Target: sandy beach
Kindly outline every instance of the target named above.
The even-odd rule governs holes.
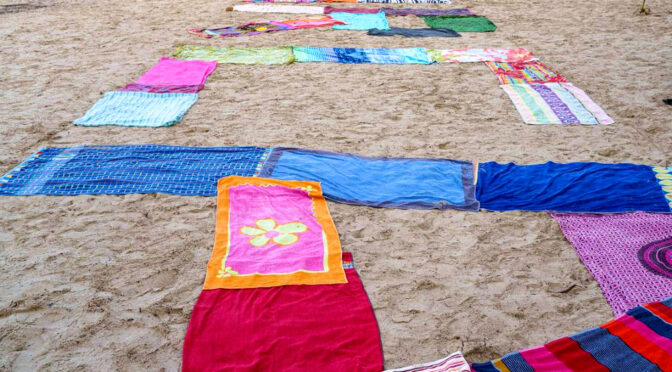
[[[498,25],[495,33],[463,33],[461,38],[368,37],[365,32],[318,28],[227,39],[204,39],[186,33],[187,28],[235,25],[257,20],[290,18],[294,15],[226,12],[232,0],[63,1],[0,0],[0,78],[3,88],[0,94],[0,174],[4,174],[40,147],[92,144],[166,144],[200,146],[287,146],[355,153],[370,156],[425,157],[525,163],[582,161],[627,162],[672,167],[672,108],[661,101],[672,96],[672,1],[650,0],[651,16],[634,16],[639,1],[455,0],[451,6],[413,4],[406,7],[469,7]],[[0,371],[180,370],[184,336],[191,311],[202,286],[214,236],[216,198],[146,195],[60,197],[56,196],[0,197]],[[611,311],[598,286],[548,214],[376,209],[328,202],[345,251],[351,251],[379,322],[386,368],[430,361],[461,349],[469,361],[483,361],[565,336],[612,319]],[[616,122],[605,126],[526,125],[490,70],[481,63],[425,65],[351,65],[311,63],[271,66],[220,65],[209,79],[197,102],[180,123],[167,128],[77,127],[72,124],[103,94],[133,81],[179,44],[226,46],[320,46],[472,48],[524,47],[592,97]],[[391,27],[425,27],[420,17],[390,17]]]

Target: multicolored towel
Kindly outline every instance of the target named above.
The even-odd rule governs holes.
[[[264,288],[202,290],[192,312],[184,342],[182,372],[221,371],[254,372],[261,371],[285,372],[312,371],[383,371],[383,354],[377,322],[367,295],[354,267],[351,254],[344,251],[341,263],[348,281],[344,284],[312,285],[292,285]]]
[[[342,13],[349,13],[370,14],[374,14],[379,12],[382,10],[379,8],[334,8],[328,6],[324,8],[324,12],[325,14],[329,14],[337,12]]]
[[[162,86],[199,85],[203,85],[206,81],[207,77],[217,68],[217,61],[202,61],[196,60],[190,61],[170,59],[164,57],[155,65],[135,82],[136,84]]]
[[[339,30],[366,30],[375,29],[388,30],[389,26],[384,12],[380,12],[371,14],[363,13],[334,12],[329,15],[336,20],[344,22],[342,24],[334,25],[332,29]]]
[[[502,164],[494,162],[487,162],[478,164],[478,176],[476,198],[483,209],[499,211],[515,210],[598,213],[612,213],[640,211],[670,213],[670,208],[658,183],[652,167],[625,163],[610,164],[586,162],[567,163],[563,164],[551,162],[529,165],[518,165],[514,163]]]
[[[266,13],[309,14],[325,14],[325,7],[317,6],[284,5],[251,4],[241,4],[232,6],[234,11],[249,12]]]
[[[325,195],[330,200],[349,204],[408,209],[445,209],[449,208],[476,211],[479,205],[474,196],[473,163],[442,159],[386,158],[361,157],[356,155],[323,151],[286,148],[274,148],[261,171],[259,176],[287,180],[303,180],[320,181]]]
[[[383,372],[472,372],[469,365],[460,352],[456,352],[442,359],[427,363],[414,365],[407,367],[396,369],[391,369]]]
[[[453,30],[447,29],[442,29],[422,28],[418,29],[404,28],[398,28],[394,27],[387,30],[372,29],[367,32],[368,35],[377,36],[393,36],[416,37],[460,37],[461,35]]]
[[[525,123],[532,124],[584,124],[588,125],[605,124],[610,124],[614,122],[599,105],[592,101],[585,92],[570,83],[546,83],[544,84],[506,84],[500,86],[509,96]]]
[[[432,55],[433,61],[440,62],[481,62],[492,61],[503,62],[522,63],[537,60],[530,51],[523,48],[511,49],[499,49],[487,48],[485,49],[457,49],[445,50],[431,49],[427,51]]]
[[[527,84],[550,83],[562,83],[566,82],[565,78],[555,72],[540,62],[536,61],[521,63],[499,62],[484,62],[496,75],[502,85],[507,84]]]
[[[204,289],[270,287],[299,284],[332,284],[345,283],[346,279],[341,262],[341,246],[335,226],[332,220],[318,182],[298,181],[283,181],[260,178],[229,176],[220,180],[218,184],[217,222],[214,249],[208,264]]]
[[[441,9],[410,8],[381,8],[387,16],[406,16],[410,15],[421,16],[475,16],[477,15],[467,8],[459,8],[443,10]]]
[[[422,48],[399,48],[395,49],[379,48],[331,48],[309,47],[293,47],[294,58],[296,62],[318,62],[351,63],[356,64],[363,63],[386,64],[429,64],[433,62],[428,57],[426,49]]]
[[[185,60],[198,60],[217,61],[218,63],[233,64],[252,64],[275,65],[289,64],[294,61],[294,57],[292,53],[292,47],[287,46],[275,47],[253,47],[245,48],[235,47],[227,48],[192,45],[183,45],[178,47],[174,55],[177,58]]]
[[[118,90],[119,91],[139,92],[158,93],[197,93],[204,88],[204,84],[194,85],[150,85],[131,83]]]
[[[565,372],[592,371],[601,372],[672,371],[672,297],[660,302],[655,302],[631,309],[625,314],[599,327],[592,328],[574,335],[556,340],[542,346],[508,354],[500,359],[484,363],[473,363],[472,368],[477,372],[520,372],[543,371]]]
[[[446,28],[454,30],[458,32],[492,32],[496,30],[496,25],[486,17],[480,16],[421,16],[429,27],[434,28]]]
[[[664,168],[666,167],[654,167],[653,169],[656,174],[656,177],[661,188],[664,194],[670,208],[672,211],[672,167]]]
[[[158,193],[201,196],[216,196],[218,179],[231,175],[252,176],[259,171],[269,152],[270,148],[254,147],[190,147],[159,145],[129,145],[125,146],[85,146],[65,148],[42,148],[5,175],[0,178],[0,195],[62,195],[107,194]]]
[[[335,20],[329,16],[322,16],[320,17],[314,17],[291,19],[280,21],[276,21],[272,20],[260,22],[253,22],[244,25],[213,29],[189,29],[188,32],[206,38],[218,37],[223,38],[228,37],[251,36],[263,33],[278,31],[299,29],[317,27],[322,27],[338,25],[344,25],[345,22]]]
[[[198,99],[198,94],[170,93],[154,93],[123,91],[108,92],[86,112],[84,116],[74,121],[74,125],[87,126],[102,126],[113,125],[124,126],[155,127],[170,126],[180,121],[182,117]]]
[[[551,215],[558,223],[564,234],[576,250],[582,261],[599,284],[616,317],[635,306],[672,296],[672,215],[666,214],[638,213],[597,215],[553,213]]]
[[[317,0],[242,0],[246,2],[263,3],[311,3],[319,1]]]
[[[357,0],[356,3],[375,3],[396,4],[449,4],[452,2],[449,0]],[[333,1],[333,0],[329,2],[340,2],[338,1]],[[342,2],[351,2],[346,0],[347,1],[339,1]]]

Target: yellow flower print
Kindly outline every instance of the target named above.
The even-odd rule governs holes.
[[[268,218],[257,220],[255,223],[256,227],[246,226],[241,227],[239,232],[252,237],[249,242],[256,247],[261,247],[267,244],[272,240],[276,244],[284,246],[292,244],[298,241],[299,237],[295,234],[304,232],[308,230],[307,226],[299,222],[292,222],[280,225],[272,218]]]

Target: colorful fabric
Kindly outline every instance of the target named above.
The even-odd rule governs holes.
[[[248,177],[230,176],[219,180],[218,187],[217,223],[214,248],[208,266],[204,289],[273,287],[294,284],[334,284],[347,282],[341,263],[341,247],[337,232],[326,205],[319,183],[303,181],[283,181]]]
[[[339,30],[366,30],[375,29],[388,30],[389,26],[384,12],[379,12],[374,14],[339,12],[334,12],[329,15],[336,20],[344,22],[345,24],[334,25],[332,29]]]
[[[471,372],[470,367],[460,352],[455,352],[447,357],[439,360],[427,363],[414,365],[408,367],[396,369],[387,370],[383,372]]]
[[[485,49],[462,49],[440,50],[433,51],[433,52],[441,55],[441,62],[484,62],[488,61],[507,62],[520,63],[532,61],[537,59],[531,52],[523,48],[511,49],[499,49],[487,48]]]
[[[467,8],[445,9],[447,10],[439,9],[411,8],[381,8],[387,16],[406,16],[410,15],[421,16],[475,16],[477,15]]]
[[[654,167],[653,169],[656,174],[656,177],[661,188],[664,194],[669,206],[672,212],[672,167],[664,168],[666,167]]]
[[[363,63],[386,64],[427,64],[432,63],[429,58],[424,48],[399,48],[395,49],[379,48],[331,48],[309,47],[293,47],[294,58],[296,62],[320,62],[349,63],[356,64]]]
[[[601,372],[664,371],[672,371],[672,297],[668,299],[633,308],[623,315],[599,327],[592,328],[574,335],[548,343],[543,346],[515,352],[489,362],[471,364],[475,372],[520,372],[543,371],[568,372],[589,371]]]
[[[461,35],[453,30],[447,29],[441,29],[423,28],[419,29],[401,28],[397,28],[395,27],[388,30],[384,30],[374,29],[368,31],[366,34],[374,36],[393,36],[416,37],[460,37]]]
[[[446,28],[454,30],[458,32],[492,32],[496,30],[496,25],[486,17],[480,16],[421,16],[427,25],[432,28]]]
[[[602,215],[552,213],[551,215],[558,223],[564,234],[576,250],[578,255],[600,286],[605,297],[612,308],[615,315],[619,316],[632,307],[672,296],[672,214],[635,213]]]
[[[198,94],[168,93],[155,93],[120,91],[108,92],[86,112],[84,116],[74,121],[74,125],[87,126],[104,126],[111,125],[126,126],[155,127],[170,126],[180,121],[182,117],[198,99]]]
[[[588,125],[605,124],[610,124],[614,121],[594,102],[581,90],[569,83],[547,83],[543,84],[506,84],[500,86],[509,96],[525,123],[532,124],[584,124]]]
[[[232,6],[234,11],[265,13],[286,13],[290,14],[294,13],[299,14],[325,14],[325,7],[317,6],[284,5],[249,4],[240,4]]]
[[[502,164],[494,162],[487,162],[478,164],[478,176],[476,197],[483,209],[498,211],[516,210],[569,212],[608,213],[631,212],[636,211],[669,213],[670,209],[661,191],[651,166],[624,163],[610,164],[586,162],[567,163],[563,164],[551,162],[541,164],[519,165],[514,163]]]
[[[197,93],[204,88],[204,84],[196,85],[147,85],[143,84],[131,83],[120,89],[118,91],[140,92],[155,93]]]
[[[311,3],[319,1],[317,0],[242,0],[246,2],[263,3]]]
[[[169,86],[180,85],[203,85],[208,77],[217,67],[217,62],[213,61],[208,62],[195,60],[191,61],[177,60],[164,57],[155,65],[135,82],[136,84],[151,85],[165,85]]]
[[[328,6],[324,8],[324,13],[326,14],[330,14],[335,12],[344,13],[350,13],[371,14],[375,14],[381,11],[381,9],[379,8],[334,8]]]
[[[323,151],[286,148],[274,148],[261,171],[259,176],[285,180],[308,180],[321,182],[326,199],[349,204],[408,209],[447,209],[447,208],[478,211],[478,203],[475,198],[473,164],[469,162],[441,159],[385,158],[361,157],[356,155]]]
[[[260,147],[191,147],[160,145],[128,145],[126,146],[84,146],[64,148],[43,148],[0,178],[0,195],[68,195],[101,194],[163,193],[179,195],[213,196],[217,194],[217,180],[230,175],[251,176],[257,174],[271,149]]]
[[[536,61],[521,63],[497,62],[484,62],[497,76],[501,84],[526,84],[549,83],[562,83],[566,82],[565,78],[561,76],[540,62]]]
[[[290,285],[268,288],[203,290],[194,306],[184,342],[182,372],[221,371],[253,372],[260,371],[287,372],[305,371],[338,372],[344,371],[373,372],[383,371],[382,347],[377,322],[367,295],[352,263],[352,255],[345,251],[342,256],[347,283],[323,285]]]
[[[356,0],[357,3],[375,3],[396,4],[451,4],[450,0]],[[348,1],[341,1],[344,2],[350,2]],[[331,2],[336,2],[335,0]]]
[[[178,47],[174,55],[177,58],[187,60],[205,60],[228,64],[250,64],[279,65],[292,63],[294,59],[292,52],[292,47],[253,47],[245,48],[235,47],[227,48],[192,45],[183,45]]]
[[[278,31],[299,29],[315,27],[322,27],[345,24],[345,22],[335,20],[328,16],[304,18],[291,19],[280,21],[273,21],[253,22],[244,25],[213,29],[189,29],[188,32],[206,38],[218,37],[223,38],[228,37],[251,36],[263,33]]]

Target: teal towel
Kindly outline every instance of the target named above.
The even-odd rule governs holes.
[[[334,25],[332,29],[341,30],[364,30],[375,29],[388,30],[389,26],[384,12],[373,13],[375,14],[359,13],[334,12],[329,14],[333,19],[348,23],[344,25]]]

